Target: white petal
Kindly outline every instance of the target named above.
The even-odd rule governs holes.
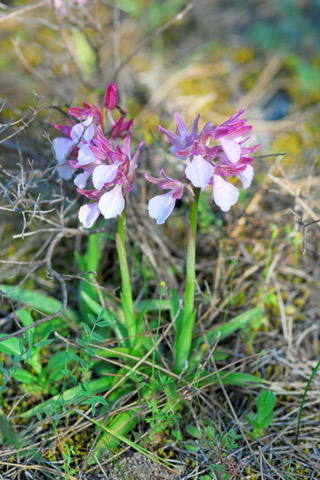
[[[111,165],[100,165],[94,169],[93,174],[93,183],[94,187],[98,190],[102,189],[105,183],[111,182],[116,177],[118,169],[118,166],[115,164]]]
[[[254,170],[252,166],[251,165],[247,165],[246,169],[238,174],[237,177],[241,180],[243,188],[246,189],[250,186],[253,178],[254,172]]]
[[[193,158],[191,162],[187,167],[185,171],[186,176],[192,183],[196,187],[204,188],[208,185],[213,175],[214,171],[214,167],[210,163],[203,159],[202,155],[198,155]]]
[[[86,128],[83,135],[83,139],[87,142],[91,142],[89,141],[93,138],[94,132],[94,126],[92,122],[92,120],[90,124],[87,128]]]
[[[91,228],[94,223],[100,214],[100,210],[97,202],[92,204],[88,204],[84,205],[80,208],[78,218],[79,216],[79,221],[82,223],[85,228]]]
[[[67,138],[62,137],[58,137],[53,140],[53,147],[54,149],[57,162],[59,163],[65,159],[68,156],[69,152],[74,144],[75,143],[71,140]]]
[[[237,163],[240,158],[241,150],[241,146],[234,140],[229,140],[222,137],[222,138],[219,139],[221,144],[222,148],[230,162],[235,163]]]
[[[57,168],[58,175],[65,180],[70,180],[73,175],[75,171],[75,170],[69,163],[65,163],[61,165]]]
[[[113,218],[120,214],[123,210],[125,206],[125,202],[122,193],[122,189],[121,185],[116,185],[113,189],[101,196],[99,203],[99,207],[102,214],[106,219]]]
[[[72,141],[73,139],[74,144],[77,144],[81,139],[83,135],[84,130],[84,126],[80,123],[76,123],[72,128],[70,134]]]
[[[86,187],[87,180],[91,174],[91,172],[85,171],[84,173],[78,174],[74,180],[74,184],[79,188],[81,189],[85,189]]]
[[[221,210],[225,212],[229,210],[233,205],[237,203],[239,196],[239,192],[237,188],[217,175],[213,175],[213,195],[214,201],[221,209]]]
[[[150,217],[156,219],[156,224],[163,224],[171,213],[175,205],[176,200],[172,196],[172,192],[168,192],[168,193],[161,195],[156,196],[151,199],[148,204],[148,210]]]
[[[78,164],[82,165],[86,165],[96,160],[96,158],[92,151],[91,150],[89,144],[85,144],[87,145],[83,145],[79,150],[78,155]]]

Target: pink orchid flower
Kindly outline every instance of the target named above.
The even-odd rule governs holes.
[[[184,163],[185,175],[185,181],[197,188],[213,187],[213,200],[222,211],[226,212],[238,201],[239,195],[238,188],[223,177],[236,176],[241,182],[244,189],[248,188],[252,182],[254,171],[250,164],[254,158],[248,156],[261,146],[246,147],[245,142],[249,139],[242,136],[250,132],[253,127],[246,125],[247,120],[240,118],[245,110],[240,110],[236,115],[232,115],[228,120],[220,125],[213,126],[212,122],[207,123],[198,136],[198,127],[199,115],[195,118],[191,134],[179,114],[175,111],[175,118],[177,125],[177,135],[172,133],[160,126],[156,127],[165,134],[172,145],[170,149],[173,154],[184,161],[189,158],[189,164]],[[165,176],[162,169],[161,174],[168,180],[155,179],[149,175],[145,175],[148,180],[172,191],[167,194],[152,198],[149,203],[149,213],[151,217],[156,219],[158,223],[164,223],[173,210],[175,202],[175,194],[175,180]],[[213,141],[218,141],[219,145],[209,145]],[[178,195],[182,194],[182,189],[179,189]]]
[[[241,152],[241,141],[243,140],[243,136],[251,131],[252,126],[244,126],[247,121],[246,119],[239,120],[241,116],[245,110],[240,110],[236,115],[232,115],[228,120],[220,125],[213,127],[211,134],[214,139],[219,141],[224,152],[230,162],[235,164],[239,160]]]
[[[183,185],[182,181],[171,178],[166,175],[165,174],[163,169],[161,169],[160,173],[163,179],[159,179],[155,178],[148,174],[145,174],[145,178],[149,181],[157,185],[161,188],[165,190],[170,190],[168,193],[156,196],[151,199],[148,204],[148,210],[150,217],[156,219],[156,224],[163,224],[172,212],[174,208],[177,199],[182,199],[184,185]]]

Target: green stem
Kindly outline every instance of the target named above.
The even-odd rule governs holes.
[[[124,313],[127,332],[129,337],[133,337],[137,334],[135,318],[131,285],[130,275],[128,265],[126,252],[125,235],[125,210],[118,217],[118,232],[116,236],[116,240],[117,250],[119,261],[120,270],[122,285],[121,296]],[[130,342],[132,345],[135,341],[134,337]]]
[[[176,352],[176,369],[179,371],[183,369],[185,365],[185,363],[189,358],[191,348],[192,336],[195,320],[194,300],[196,276],[195,271],[196,247],[197,219],[200,193],[201,189],[199,188],[194,188],[194,196],[193,201],[190,206],[189,220],[187,236],[187,253],[186,276],[186,283],[184,301],[183,326],[178,338]]]

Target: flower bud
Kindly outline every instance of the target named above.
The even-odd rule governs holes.
[[[118,98],[117,97],[117,88],[115,83],[113,82],[107,86],[104,99],[105,105],[107,109],[112,110],[116,107]]]

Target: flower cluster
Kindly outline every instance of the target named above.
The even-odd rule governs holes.
[[[145,175],[148,180],[165,190],[170,190],[167,193],[153,197],[148,204],[149,215],[156,220],[158,224],[163,224],[171,213],[175,205],[176,200],[181,198],[185,186],[200,188],[212,186],[214,202],[225,212],[238,202],[239,194],[238,188],[223,178],[234,174],[240,181],[244,189],[250,186],[254,172],[251,163],[253,159],[250,155],[260,147],[260,145],[250,147],[245,145],[250,136],[243,137],[251,132],[252,126],[246,125],[247,119],[240,119],[245,110],[240,110],[236,115],[232,115],[227,121],[219,125],[215,125],[211,122],[207,123],[198,134],[198,127],[199,115],[195,118],[191,133],[178,112],[174,112],[177,129],[176,135],[159,125],[156,127],[166,135],[171,145],[170,152],[182,161],[184,166],[184,176],[178,180],[168,177],[162,169],[160,173],[162,178],[157,179],[147,174]]]
[[[116,217],[122,213],[128,193],[133,189],[138,158],[143,142],[141,142],[133,156],[131,156],[130,143],[130,134],[135,120],[124,121],[124,113],[120,108],[121,116],[115,121],[111,112],[117,108],[118,97],[115,82],[107,86],[104,99],[105,106],[107,110],[107,117],[111,125],[108,133],[109,139],[104,135],[104,117],[100,107],[83,102],[83,107],[77,107],[69,108],[68,113],[72,118],[67,125],[54,124],[55,128],[66,136],[53,139],[53,146],[58,164],[57,170],[60,176],[66,180],[70,180],[75,175],[74,182],[78,192],[94,202],[86,204],[80,208],[79,219],[85,228],[90,228],[101,213],[107,219]]]

